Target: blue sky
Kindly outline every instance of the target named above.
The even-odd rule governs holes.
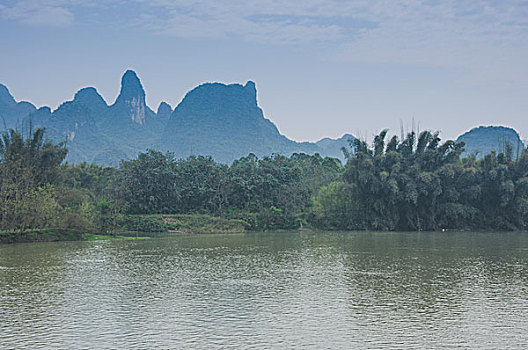
[[[28,100],[39,106],[48,105],[55,108],[82,87],[95,85],[108,103],[112,103],[118,94],[120,77],[126,69],[134,69],[140,77],[146,90],[148,104],[155,110],[160,101],[167,101],[174,107],[190,89],[201,83],[212,81],[244,83],[251,79],[257,83],[259,103],[267,117],[276,123],[282,133],[296,140],[316,140],[326,136],[337,137],[346,132],[370,139],[373,134],[386,127],[399,135],[400,121],[406,126],[414,119],[421,129],[440,130],[444,138],[452,138],[476,125],[505,125],[515,127],[525,139],[528,135],[528,0],[493,1],[307,0],[240,1],[202,0],[198,1],[140,0],[9,0],[0,2],[0,83],[7,85],[17,100]]]

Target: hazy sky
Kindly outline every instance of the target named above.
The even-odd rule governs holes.
[[[483,1],[323,0],[224,1],[218,0],[20,0],[0,1],[0,83],[6,84],[17,100],[29,100],[38,106],[47,105],[55,108],[82,87],[95,86],[109,104],[114,101],[119,89],[120,76],[129,68],[137,72],[145,88],[149,106],[156,109],[160,101],[166,101],[174,107],[190,89],[204,82],[256,82],[259,102],[266,117],[276,123],[282,133],[296,140],[315,140],[327,136],[336,137],[348,132],[370,139],[373,134],[386,127],[399,134],[400,121],[407,126],[414,119],[424,129],[441,130],[444,138],[452,138],[476,125],[505,125],[515,127],[525,139],[528,135],[528,1],[518,0]]]

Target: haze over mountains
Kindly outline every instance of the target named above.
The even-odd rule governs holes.
[[[109,106],[94,87],[83,88],[75,94],[73,100],[65,102],[54,111],[47,107],[37,108],[29,102],[16,102],[5,86],[0,84],[0,115],[1,129],[13,128],[22,129],[45,127],[47,136],[57,141],[67,140],[68,154],[67,160],[72,163],[91,162],[108,165],[117,165],[120,159],[134,159],[138,153],[150,149],[173,152],[177,158],[184,158],[190,155],[210,155],[217,161],[227,163],[252,153],[260,157],[276,153],[288,155],[295,153],[319,154],[344,159],[341,150],[354,137],[348,133],[338,139],[325,138],[317,142],[296,142],[280,134],[276,126],[266,118],[257,103],[257,92],[255,84],[249,80],[245,85],[236,84],[206,83],[191,90],[174,110],[163,101],[155,112],[147,106],[145,91],[135,72],[127,70],[121,80],[121,90],[115,102]],[[479,130],[476,135],[460,136],[468,145],[468,152],[479,150],[481,154],[500,147],[500,138],[490,134],[494,132],[493,126],[486,135]],[[487,148],[481,150],[471,145],[480,143],[482,136],[488,139]],[[508,135],[518,135],[512,128]]]
[[[120,159],[134,159],[138,153],[150,149],[173,152],[177,158],[193,155],[211,155],[217,161],[227,163],[251,153],[262,156],[278,153],[289,155],[295,152],[314,153],[342,158],[340,148],[347,143],[348,135],[336,140],[325,139],[320,147],[317,143],[293,141],[280,134],[275,125],[265,117],[257,104],[257,94],[255,84],[250,81],[244,85],[212,83],[203,84],[190,91],[174,110],[169,104],[162,102],[155,113],[146,105],[144,89],[135,72],[129,70],[122,76],[120,93],[113,105],[108,105],[94,87],[80,89],[71,101],[65,102],[54,111],[47,107],[37,109],[28,102],[16,102],[4,85],[0,87],[0,116],[7,128],[28,128],[31,122],[32,128],[45,127],[48,137],[58,141],[66,140],[69,151],[67,160],[74,163],[89,162],[116,166]]]

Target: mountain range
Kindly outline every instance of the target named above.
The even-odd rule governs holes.
[[[348,133],[337,139],[325,138],[316,142],[297,142],[282,135],[271,121],[265,117],[257,102],[257,90],[254,82],[250,81],[243,85],[237,84],[205,83],[188,92],[175,109],[163,101],[154,112],[146,103],[145,91],[135,71],[127,70],[122,77],[120,93],[114,103],[109,105],[94,87],[86,87],[76,93],[71,101],[63,102],[54,112],[48,107],[37,108],[29,102],[17,102],[4,85],[0,84],[0,129],[12,128],[26,130],[30,128],[45,127],[47,136],[56,141],[66,141],[68,150],[67,161],[71,163],[92,162],[105,165],[118,165],[120,159],[133,159],[141,152],[151,149],[173,152],[177,158],[185,158],[190,155],[211,155],[216,161],[227,163],[252,153],[260,157],[276,153],[287,155],[294,153],[320,154],[344,160],[341,148],[355,138]],[[481,132],[477,131],[475,135],[467,133],[459,137],[468,144],[467,149],[473,151]],[[488,152],[493,144],[489,141],[490,147],[482,148],[481,152]],[[496,141],[497,137],[486,134],[485,137]]]
[[[133,159],[140,152],[150,149],[173,152],[177,158],[184,158],[190,155],[210,155],[217,161],[227,163],[252,153],[260,157],[274,153],[289,155],[298,152],[343,158],[340,148],[346,145],[351,135],[347,134],[338,139],[324,139],[319,142],[296,142],[280,134],[276,126],[264,116],[262,110],[257,104],[257,91],[254,83],[250,81],[244,85],[212,83],[203,84],[188,92],[179,105],[174,109],[163,101],[155,112],[147,106],[144,88],[135,72],[127,70],[122,77],[120,93],[113,104],[108,105],[94,87],[80,89],[71,101],[64,102],[54,112],[48,107],[37,108],[28,102],[16,102],[4,85],[0,85],[0,116],[4,129],[11,128],[45,127],[47,136],[57,141],[66,141],[69,151],[67,159],[70,163],[91,162],[108,165],[117,165],[120,159]]]

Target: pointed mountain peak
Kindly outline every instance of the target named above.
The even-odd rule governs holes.
[[[157,110],[157,115],[159,116],[163,116],[170,115],[172,112],[172,108],[169,104],[165,102],[161,102]]]
[[[97,110],[103,107],[107,107],[106,103],[102,97],[97,91],[94,87],[88,87],[81,89],[76,93],[74,97],[74,101],[79,102],[87,106]]]
[[[158,120],[163,121],[167,121],[170,117],[173,111],[171,106],[167,103],[165,102],[161,102],[157,110],[157,111],[156,115]]]
[[[144,124],[145,122],[147,108],[145,98],[145,93],[142,85],[138,77],[135,72],[131,70],[127,70],[122,77],[121,82],[121,88],[120,93],[113,106],[126,111],[127,115],[135,122],[139,124]]]
[[[0,85],[0,105],[12,105],[16,104],[16,102],[12,95],[10,93],[8,89],[5,85],[1,84]]]
[[[122,77],[121,82],[121,88],[120,97],[131,98],[138,97],[145,98],[145,93],[142,85],[139,78],[135,72],[131,70],[127,70]]]

